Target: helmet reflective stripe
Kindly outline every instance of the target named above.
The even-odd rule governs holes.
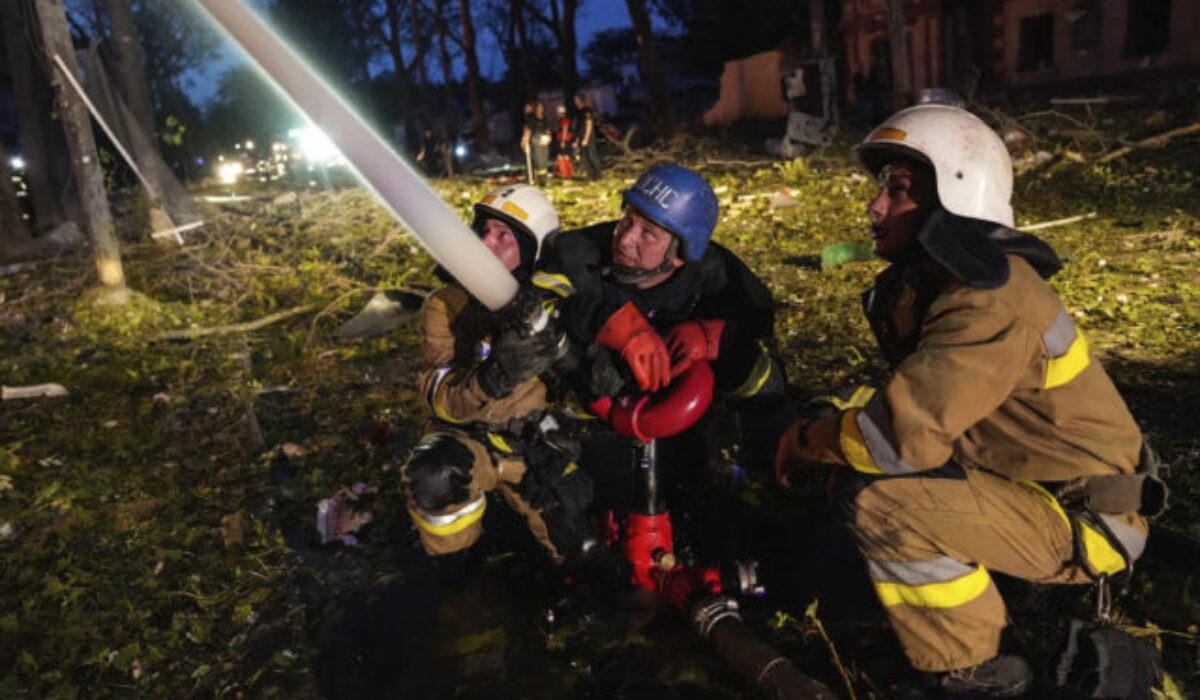
[[[682,244],[684,259],[697,262],[702,258],[718,220],[719,207],[717,197],[705,179],[693,171],[681,166],[667,163],[653,166],[642,174],[631,188],[622,193],[624,205],[631,205],[652,221],[678,237]]]
[[[506,186],[495,190],[484,196],[474,209],[477,217],[481,215],[498,218],[532,237],[536,243],[536,252],[540,253],[541,245],[544,239],[559,228],[559,220],[552,204],[545,194],[535,187],[523,184]]]
[[[1014,222],[1011,203],[1013,180],[1011,159],[1001,138],[979,118],[964,109],[945,105],[925,104],[908,108],[895,114],[870,133],[855,151],[860,164],[874,176],[888,154],[906,154],[930,163],[935,171],[937,194],[944,209],[956,215],[989,221],[1012,227]]]

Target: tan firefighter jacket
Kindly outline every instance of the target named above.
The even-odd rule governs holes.
[[[437,418],[455,425],[471,424],[487,429],[501,429],[514,419],[525,418],[547,407],[546,386],[536,377],[519,385],[506,397],[491,399],[478,385],[477,374],[479,365],[490,350],[486,317],[487,311],[458,284],[449,284],[432,293],[423,305],[421,355],[418,389],[425,403]]]
[[[984,468],[1016,480],[1060,482],[1087,476],[1134,472],[1143,439],[1132,415],[1056,293],[1023,257],[1009,254],[1009,279],[996,289],[979,289],[961,283],[926,257],[923,265],[893,266],[881,274],[874,289],[865,296],[868,317],[894,370],[884,387],[865,405],[807,425],[795,424],[780,444],[779,467],[806,461],[843,464],[865,473],[899,475],[942,467],[951,459],[966,467]]]

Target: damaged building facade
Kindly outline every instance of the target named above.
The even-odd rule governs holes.
[[[978,84],[993,87],[1029,87],[1100,78],[1116,78],[1145,71],[1160,72],[1200,65],[1200,2],[1190,0],[902,0],[843,0],[841,29],[846,49],[847,74],[844,78],[848,95],[862,94],[865,85],[885,93],[890,92],[891,58],[888,25],[888,3],[895,2],[903,7],[914,90],[944,85],[969,95]]]

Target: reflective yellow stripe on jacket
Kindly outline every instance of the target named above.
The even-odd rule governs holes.
[[[455,534],[464,530],[480,520],[483,516],[486,508],[486,495],[480,495],[476,500],[451,513],[443,514],[432,514],[415,507],[408,510],[410,514],[416,524],[422,529],[435,536],[447,536]]]

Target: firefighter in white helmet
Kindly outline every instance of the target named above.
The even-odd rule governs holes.
[[[1008,618],[990,571],[1039,582],[1082,583],[1126,572],[1145,547],[1148,515],[1162,508],[1159,489],[1142,490],[1152,460],[1128,408],[1047,279],[1062,267],[1053,250],[1041,240],[1013,229],[1011,161],[999,137],[979,119],[963,109],[941,105],[921,105],[900,111],[870,133],[857,150],[858,161],[878,181],[879,192],[867,207],[876,254],[892,263],[864,296],[865,315],[893,372],[879,391],[863,390],[826,416],[797,422],[783,435],[777,455],[777,476],[787,485],[815,465],[835,464],[833,493],[868,564],[870,578],[912,664],[949,696],[1010,697],[1023,693],[1031,681],[1029,666],[1017,656],[999,655],[1000,634]]]
[[[457,283],[451,282],[434,292],[423,305],[419,392],[434,418],[404,467],[402,477],[411,516],[425,551],[434,557],[465,551],[479,539],[489,491],[498,490],[508,504],[525,517],[535,538],[560,562],[591,546],[584,512],[590,500],[591,484],[583,470],[577,468],[569,451],[546,444],[545,436],[554,426],[545,422],[550,407],[546,386],[540,377],[559,355],[553,334],[524,334],[515,330],[497,331],[497,318]],[[523,284],[528,280],[544,239],[559,228],[557,215],[549,199],[536,187],[514,184],[491,192],[475,205],[472,228],[506,268]]]

